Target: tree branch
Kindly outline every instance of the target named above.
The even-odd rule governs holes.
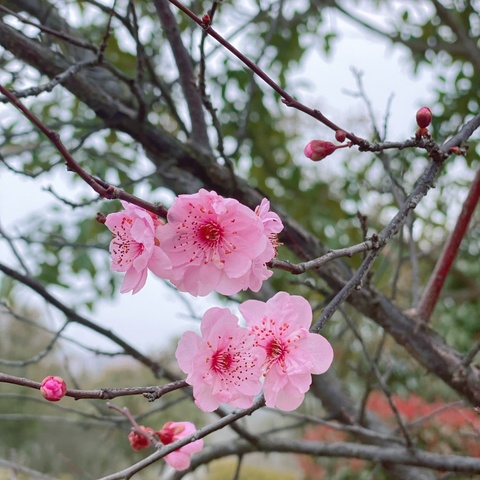
[[[355,458],[375,462],[409,465],[444,471],[461,472],[471,474],[480,474],[480,459],[476,458],[427,452],[415,449],[411,450],[403,447],[382,447],[342,442],[312,442],[287,439],[262,438],[258,447],[242,441],[219,444],[214,445],[193,456],[190,467],[186,470],[172,474],[168,480],[177,480],[202,465],[217,459],[232,455],[253,453],[258,450],[262,452],[280,452],[312,455],[316,457],[339,458]],[[128,477],[124,476],[103,477],[103,480],[115,480]]]
[[[250,187],[244,179],[232,176],[228,168],[200,155],[193,149],[174,138],[159,127],[146,122],[140,125],[135,112],[127,108],[118,97],[107,94],[94,78],[87,77],[80,72],[66,81],[64,86],[95,111],[98,117],[111,127],[127,133],[140,143],[157,169],[163,183],[177,193],[192,193],[202,186],[225,196],[234,198],[254,209],[261,201],[263,196],[258,190]],[[382,327],[421,364],[474,404],[480,404],[480,378],[478,368],[470,365],[461,377],[457,375],[462,357],[459,353],[447,346],[441,338],[428,328],[416,329],[416,323],[384,296],[376,292],[352,289],[347,301]],[[20,59],[31,65],[45,75],[54,76],[68,68],[69,63],[62,57],[0,22],[0,43]],[[280,240],[302,260],[312,260],[328,252],[318,239],[280,211],[285,228]],[[319,273],[333,291],[338,292],[344,287],[352,272],[345,263],[335,260],[324,265]],[[451,147],[459,145],[466,141],[480,124],[480,115],[476,115],[454,136],[437,150],[433,150],[432,157],[436,160],[431,164],[441,163]],[[120,81],[113,77],[112,81]]]
[[[0,84],[0,92],[16,107],[20,110],[22,114],[42,132],[51,142],[65,160],[67,169],[75,172],[97,193],[103,198],[124,200],[146,209],[166,219],[167,210],[162,206],[152,204],[141,199],[90,175],[78,164],[68,150],[63,144],[58,133],[49,128],[37,117],[10,91]]]
[[[108,339],[122,348],[125,354],[131,356],[149,368],[154,374],[158,378],[165,376],[171,380],[179,380],[174,376],[168,373],[162,366],[145,356],[129,344],[109,330],[103,328],[87,319],[65,305],[46,290],[36,279],[20,273],[1,263],[0,264],[0,271],[28,287],[37,293],[49,303],[58,309],[67,317],[69,321],[82,325],[94,331]]]
[[[153,401],[160,398],[167,393],[186,387],[189,385],[183,380],[179,380],[160,386],[136,387],[107,387],[96,390],[72,389],[67,389],[65,396],[74,398],[75,400],[86,399],[91,399],[110,400],[119,397],[125,396],[142,395],[150,401]],[[3,373],[0,372],[0,383],[8,383],[31,388],[39,390],[41,386],[41,382],[37,382],[32,380]]]
[[[184,46],[175,17],[170,9],[168,0],[154,0],[154,4],[159,18],[171,47],[179,75],[180,81],[190,115],[191,125],[191,140],[194,145],[204,148],[205,153],[210,154],[211,152],[203,108],[203,105],[200,93],[197,87],[191,58]]]
[[[480,168],[476,173],[454,228],[446,241],[427,285],[418,304],[412,311],[412,315],[416,315],[421,321],[428,322],[432,314],[444,284],[460,246],[462,240],[466,234],[469,223],[480,198]]]

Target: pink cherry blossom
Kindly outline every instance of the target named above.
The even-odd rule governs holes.
[[[283,225],[279,216],[275,213],[270,211],[270,203],[267,199],[263,199],[260,205],[256,207],[255,212],[259,217],[264,225],[264,235],[267,237],[268,241],[263,252],[253,260],[252,267],[242,278],[243,284],[249,286],[242,289],[250,288],[253,291],[259,291],[263,282],[271,276],[273,272],[267,268],[266,264],[277,254],[277,247],[281,245],[278,241],[277,234],[283,229]]]
[[[203,448],[203,440],[200,439],[183,446],[164,457],[165,461],[176,470],[184,470],[190,466],[190,456]],[[196,428],[194,424],[189,422],[170,422],[172,421],[166,423],[163,427],[157,434],[163,444],[167,445],[174,442],[195,432]]]
[[[267,355],[263,366],[264,384],[263,388],[267,406],[276,407],[287,411],[296,409],[302,402],[305,394],[310,387],[312,374],[321,374],[328,370],[333,360],[333,351],[331,345],[323,336],[308,332],[312,319],[312,311],[310,305],[302,296],[292,296],[285,292],[279,292],[266,303],[254,300],[249,300],[241,304],[239,308],[250,330],[256,336],[256,344],[262,347]]]
[[[256,207],[255,212],[263,222],[265,230],[265,234],[270,237],[271,235],[275,235],[281,232],[283,228],[283,225],[279,216],[275,213],[270,211],[270,202],[264,198],[259,206]]]
[[[191,331],[185,332],[179,342],[176,352],[176,356],[179,366],[187,375],[186,382],[193,386],[193,393],[195,402],[200,409],[207,412],[215,410],[222,402],[237,407],[246,408],[252,405],[254,396],[260,392],[261,386],[262,365],[265,359],[265,352],[262,348],[255,346],[255,337],[249,333],[248,329],[239,326],[237,317],[226,308],[212,307],[204,314],[201,324],[201,336]]]
[[[67,389],[66,382],[59,376],[48,376],[41,382],[40,392],[45,399],[55,402],[58,401],[65,396]]]
[[[171,260],[173,269],[170,279],[179,290],[202,296],[214,291],[227,295],[231,295],[248,288],[258,291],[262,282],[250,283],[250,272],[257,257],[262,256],[263,263],[266,248],[270,248],[263,221],[251,210],[234,199],[225,198],[212,191],[201,189],[196,195],[180,195],[169,209],[167,217],[168,222],[159,232],[159,239],[163,249]],[[270,260],[275,252],[271,252]]]
[[[125,210],[107,215],[105,224],[112,232],[113,238],[110,244],[111,262],[111,269],[120,272],[126,272],[120,292],[125,293],[131,291],[134,295],[145,285],[148,269],[161,278],[168,278],[171,271],[171,262],[160,246],[157,234],[164,224],[156,216],[144,209],[122,201],[123,206]]]

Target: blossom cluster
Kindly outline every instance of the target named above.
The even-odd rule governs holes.
[[[276,255],[276,235],[284,228],[277,214],[270,212],[268,200],[264,199],[255,212],[234,199],[225,198],[212,191],[201,189],[197,194],[180,195],[169,209],[166,224],[146,210],[123,201],[124,211],[107,215],[105,225],[112,231],[113,237],[110,246],[112,271],[125,272],[121,293],[129,292],[136,293],[145,285],[149,270],[159,277],[169,280],[180,290],[196,296],[204,296],[213,291],[226,295],[231,295],[243,290],[259,291],[264,281],[273,274],[265,265]]]
[[[182,438],[190,435],[196,431],[195,425],[190,422],[174,422],[170,421],[165,424],[160,431],[156,431],[150,427],[140,426],[129,433],[128,438],[131,446],[133,450],[139,451],[149,447],[151,443],[160,441],[164,445],[168,445]],[[187,444],[168,454],[164,458],[168,464],[177,470],[184,470],[188,468],[190,464],[190,455],[199,451],[203,448],[203,440],[199,439]]]
[[[247,289],[257,292],[272,273],[266,266],[276,254],[279,244],[277,238],[283,227],[280,217],[270,210],[270,203],[265,199],[253,210],[232,199],[201,189],[198,193],[178,196],[168,211],[165,222],[142,208],[123,202],[124,211],[107,215],[105,223],[114,235],[110,244],[112,270],[125,273],[121,291],[136,293],[145,285],[149,271],[173,284],[180,290],[196,296],[204,296],[214,291],[226,295],[232,295]],[[288,411],[296,409],[302,402],[312,382],[312,374],[320,374],[329,369],[333,359],[333,349],[325,337],[309,332],[313,312],[308,302],[302,297],[280,292],[266,302],[248,299],[239,306],[242,321],[227,308],[213,307],[206,311],[202,319],[199,335],[192,331],[185,332],[179,342],[175,356],[181,369],[187,375],[186,382],[193,387],[194,402],[202,411],[212,412],[222,404],[240,408],[251,407],[256,396],[263,392],[266,405]],[[148,427],[136,428],[128,435],[132,448],[138,451],[160,441],[167,444],[195,431],[195,427],[187,422],[168,422],[159,433]],[[166,456],[166,461],[177,469],[188,468],[190,454],[202,448],[203,442],[195,441]]]
[[[255,397],[263,389],[266,405],[288,411],[296,409],[302,402],[312,380],[311,375],[324,373],[329,367],[333,359],[333,348],[323,336],[309,332],[313,312],[308,302],[302,297],[280,292],[266,302],[249,300],[241,304],[239,309],[247,325],[243,327],[238,324],[238,319],[228,308],[212,307],[204,314],[201,324],[201,336],[191,331],[185,332],[179,342],[176,355],[179,366],[187,375],[186,382],[192,385],[195,402],[200,409],[207,412],[215,410],[222,402],[235,407],[246,408],[252,405]]]

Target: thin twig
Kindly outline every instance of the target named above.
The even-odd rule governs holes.
[[[309,108],[296,100],[283,89],[256,64],[250,60],[229,42],[212,28],[209,24],[205,24],[205,22],[189,9],[177,0],[167,0],[187,15],[200,26],[204,29],[205,32],[216,40],[239,59],[283,98],[282,102],[286,105],[300,110],[318,120],[330,128],[335,131],[341,128],[322,114],[319,110]],[[367,141],[363,140],[351,133],[347,133],[347,138],[357,145],[363,145]]]
[[[470,350],[464,357],[462,361],[462,365],[463,367],[467,367],[472,362],[475,357],[480,351],[480,341],[478,341]]]
[[[0,5],[0,11],[3,11],[8,14],[14,16],[23,23],[29,25],[33,26],[46,33],[56,37],[78,47],[88,50],[92,51],[96,54],[98,54],[98,47],[87,42],[85,42],[77,38],[60,31],[55,30],[38,23],[31,21],[25,17],[13,11],[2,5]]]
[[[347,324],[359,342],[361,346],[363,354],[370,368],[374,373],[378,383],[388,402],[406,442],[407,448],[413,448],[414,444],[402,419],[393,399],[392,393],[386,384],[376,364],[371,357],[360,333],[351,319],[344,309],[340,308],[340,311]]]
[[[275,268],[287,271],[295,275],[300,274],[312,269],[318,269],[327,263],[335,259],[345,257],[351,257],[355,254],[380,248],[384,245],[378,242],[378,239],[375,235],[375,237],[359,244],[344,248],[330,251],[318,258],[305,262],[294,264],[288,261],[282,261],[275,258],[270,261],[268,265],[272,268]]]
[[[178,25],[169,5],[168,0],[154,0],[154,4],[173,53],[179,75],[180,82],[190,115],[191,123],[191,139],[193,143],[203,148],[206,152],[210,153],[210,146],[204,114],[202,101],[200,93],[197,88],[193,66],[191,58],[183,43]]]
[[[68,169],[73,171],[79,175],[89,186],[103,198],[124,200],[150,211],[166,219],[167,211],[165,207],[147,202],[116,187],[110,185],[106,182],[100,179],[94,177],[88,173],[80,166],[69,152],[62,142],[57,132],[55,132],[48,127],[37,117],[9,90],[0,84],[0,92],[7,97],[11,104],[19,109],[25,117],[44,133],[65,160]]]
[[[251,408],[233,412],[211,424],[198,430],[192,434],[182,438],[170,444],[166,445],[159,450],[143,460],[123,470],[101,478],[100,480],[117,480],[125,478],[130,478],[135,474],[161,459],[166,455],[178,449],[183,446],[202,438],[216,431],[220,430],[226,426],[246,416],[251,414],[263,406],[265,402],[263,396],[255,401]]]
[[[96,59],[91,60],[87,60],[76,63],[71,66],[63,72],[57,75],[51,80],[49,82],[18,91],[14,90],[10,91],[18,98],[23,98],[31,96],[37,96],[41,93],[46,92],[51,92],[57,85],[61,84],[84,68],[95,65],[98,63]],[[8,97],[0,97],[0,102],[5,103],[11,101]]]
[[[119,397],[125,396],[142,395],[150,401],[160,398],[167,393],[183,388],[187,387],[188,384],[183,380],[179,380],[160,386],[136,387],[108,387],[97,390],[67,389],[65,396],[74,398],[75,400],[86,399],[95,399],[108,400]],[[8,383],[40,390],[41,383],[25,378],[11,375],[0,372],[0,383]]]
[[[0,466],[3,468],[10,469],[14,472],[15,476],[10,477],[13,478],[17,478],[16,475],[17,472],[22,473],[26,475],[30,478],[40,480],[59,480],[55,477],[53,477],[31,469],[17,463],[0,458]]]
[[[127,407],[119,407],[107,401],[107,407],[116,411],[127,418],[130,423],[131,423],[132,427],[131,431],[147,439],[153,447],[158,448],[162,446],[162,443],[158,439],[155,434],[151,434],[140,426],[132,415]]]
[[[69,321],[66,321],[61,328],[56,331],[53,337],[45,348],[41,351],[29,358],[24,360],[14,360],[0,359],[0,364],[10,367],[24,367],[33,364],[38,363],[50,353],[60,338],[62,333],[68,325]]]
[[[54,296],[50,294],[42,284],[32,277],[25,275],[1,263],[0,264],[0,271],[23,284],[39,294],[42,298],[62,312],[70,321],[84,326],[109,339],[123,349],[125,355],[129,355],[149,368],[154,374],[158,378],[165,376],[171,380],[179,380],[177,378],[160,365],[144,355],[125,341],[111,331],[100,326],[84,317],[65,305]]]

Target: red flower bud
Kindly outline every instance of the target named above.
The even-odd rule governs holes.
[[[207,13],[206,13],[202,16],[203,28],[206,28],[210,26],[211,24],[211,18],[209,14]]]
[[[416,115],[416,119],[417,125],[421,128],[425,128],[429,126],[431,122],[432,118],[432,114],[431,110],[427,107],[422,107],[417,111]]]
[[[464,155],[466,154],[466,150],[465,149],[458,146],[454,146],[449,149],[449,152],[454,154],[457,155]]]
[[[341,143],[345,141],[346,137],[346,132],[343,130],[340,129],[336,131],[335,136],[336,140]]]
[[[319,140],[312,140],[305,146],[304,153],[306,157],[314,161],[319,161],[323,159],[327,156],[333,153],[338,147],[330,142]]]
[[[129,441],[131,446],[133,450],[138,451],[146,448],[150,446],[150,437],[154,435],[155,431],[149,427],[139,426],[139,429],[146,433],[143,435],[134,431],[130,432],[128,436]]]
[[[61,377],[57,376],[48,376],[43,380],[41,384],[40,391],[43,397],[48,400],[54,402],[58,401],[66,394],[67,388],[65,381]]]

